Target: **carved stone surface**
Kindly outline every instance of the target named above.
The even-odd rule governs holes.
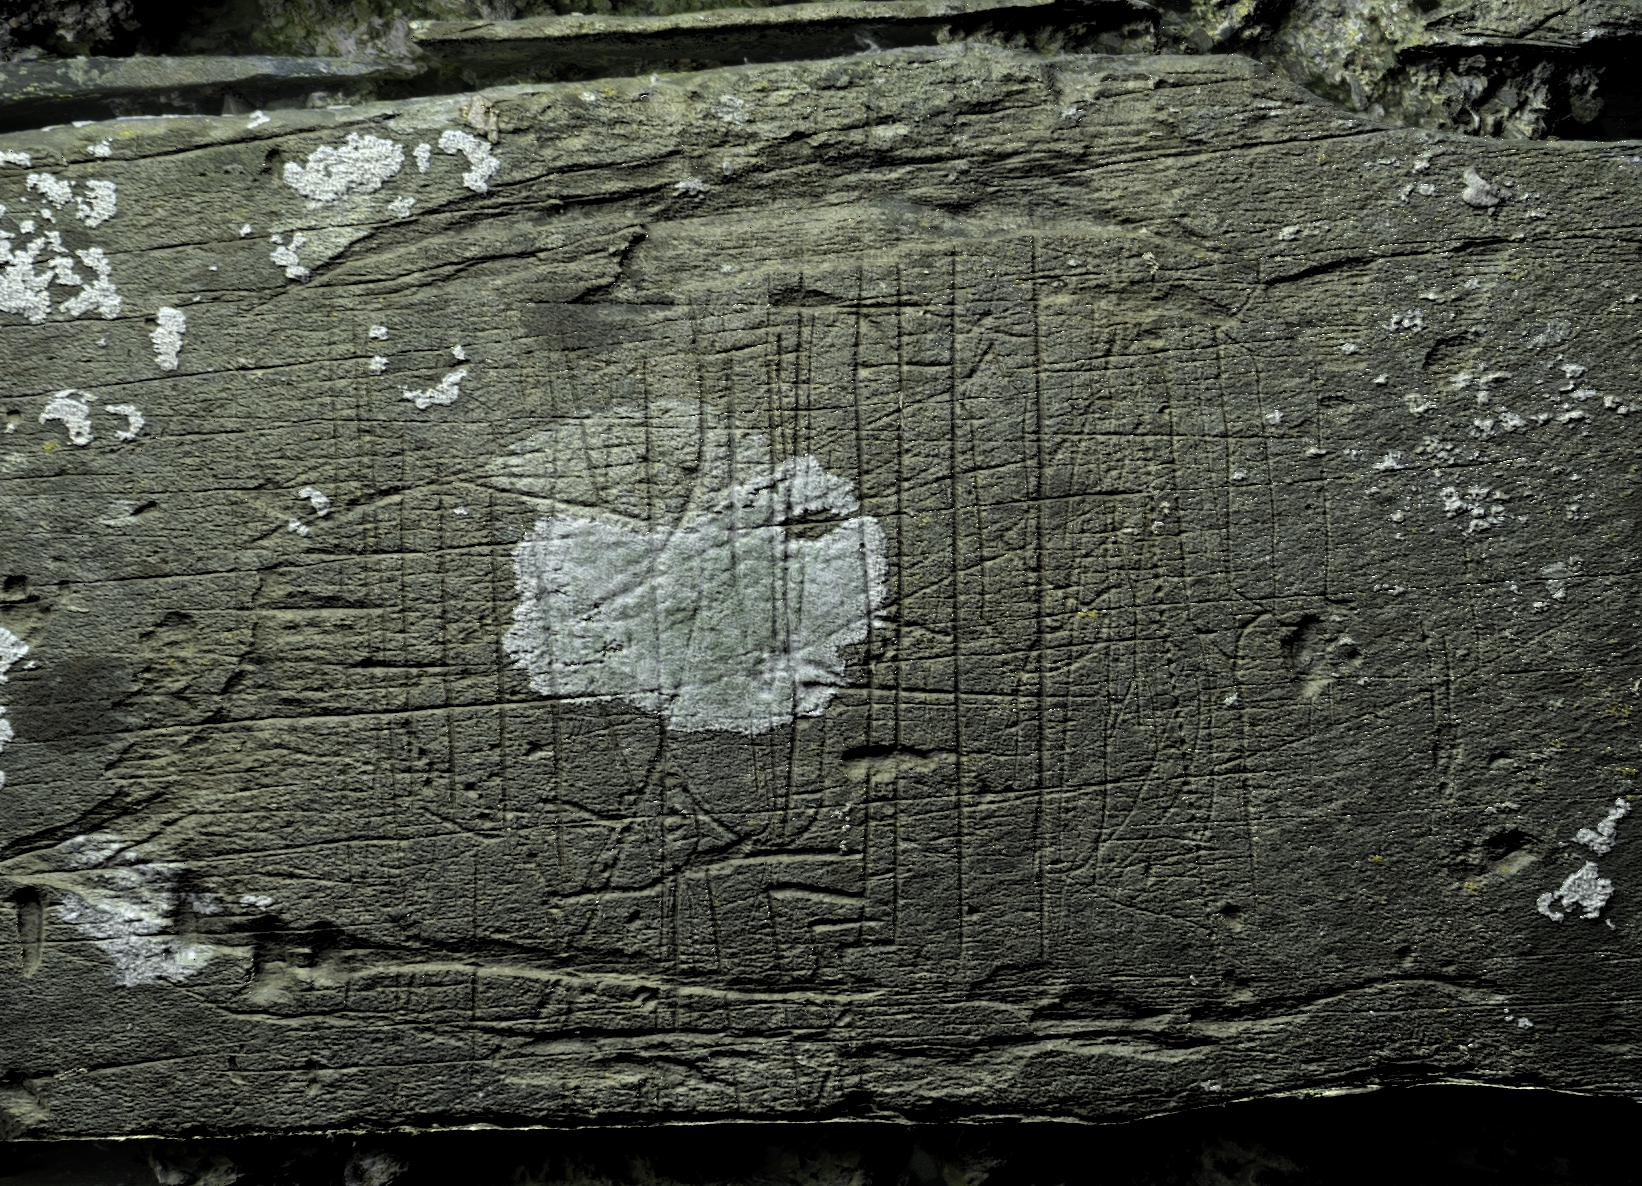
[[[1636,747],[1637,151],[1617,144],[1487,142],[1384,127],[1324,105],[1241,57],[1057,58],[974,44],[268,116],[118,122],[1,136],[0,334],[7,432],[0,440],[1,879],[14,923],[0,926],[0,1114],[12,1136],[129,1135],[433,1124],[867,1117],[1126,1117],[1236,1098],[1406,1080],[1455,1079],[1634,1093],[1636,862],[1626,838]]]

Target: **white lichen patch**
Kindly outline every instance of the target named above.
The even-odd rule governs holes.
[[[293,518],[288,521],[287,528],[288,531],[299,536],[305,537],[310,534],[310,528],[299,519]]]
[[[1568,579],[1579,576],[1581,564],[1578,558],[1571,557],[1568,562],[1554,562],[1541,568],[1539,574],[1543,579],[1551,600],[1563,601],[1568,597]]]
[[[11,667],[24,658],[29,652],[29,646],[8,629],[0,626],[0,683],[8,683],[7,674]],[[5,706],[0,706],[0,753],[16,736],[10,721],[5,719],[6,710]],[[0,788],[5,786],[5,775],[0,771]]]
[[[156,313],[157,327],[150,335],[155,351],[157,364],[163,370],[176,370],[178,363],[178,356],[187,327],[186,316],[180,310],[170,307],[161,307]]]
[[[117,188],[111,181],[91,180],[84,183],[89,196],[76,198],[76,215],[87,227],[95,228],[115,215],[117,211]]]
[[[104,410],[112,414],[126,416],[128,423],[127,428],[116,432],[116,438],[123,441],[134,440],[146,422],[144,417],[135,406],[128,404],[106,405]]]
[[[293,234],[288,245],[284,241],[282,235],[276,233],[270,236],[270,241],[276,245],[270,256],[271,261],[284,268],[287,278],[297,280],[304,279],[310,275],[309,269],[302,265],[299,256],[300,249],[308,242],[305,236],[299,232]]]
[[[739,97],[732,95],[721,95],[712,106],[712,114],[722,122],[738,125],[746,124],[751,110],[751,105]]]
[[[389,210],[397,217],[401,219],[409,218],[416,201],[414,197],[406,195],[392,200],[388,203]]]
[[[48,231],[19,248],[13,248],[11,234],[0,230],[0,311],[23,314],[31,323],[41,323],[51,314],[52,302],[48,289],[54,283],[67,287],[80,287],[82,292],[62,305],[64,312],[76,317],[94,308],[108,318],[117,316],[121,300],[110,279],[111,267],[102,249],[94,247],[78,252],[79,258],[94,270],[97,279],[88,284],[74,271],[74,259],[66,254],[59,231]],[[33,234],[35,223],[25,219],[18,227],[23,235]],[[35,267],[48,248],[52,253],[42,267]]]
[[[1307,222],[1307,223],[1284,226],[1277,233],[1278,241],[1292,241],[1299,238],[1326,235],[1331,231],[1331,224],[1319,221]]]
[[[331,500],[324,494],[316,488],[309,486],[301,489],[295,497],[308,500],[318,516],[323,517],[329,513],[332,508]]]
[[[380,189],[386,180],[398,174],[404,162],[404,149],[396,142],[367,134],[349,133],[343,146],[322,146],[310,155],[304,167],[288,161],[283,172],[283,180],[304,197],[316,202],[332,202],[350,193],[369,193]]]
[[[94,310],[107,319],[113,319],[120,313],[122,299],[111,279],[112,265],[102,248],[93,246],[75,253],[94,274],[94,279],[88,283],[81,281],[81,292],[61,305],[62,311],[74,317]]]
[[[644,409],[622,409],[541,434],[491,466],[491,483],[551,507],[513,552],[520,600],[504,644],[537,692],[558,698],[618,699],[659,716],[676,731],[727,730],[752,736],[821,712],[846,682],[842,647],[863,642],[886,595],[885,537],[876,519],[862,514],[851,481],[829,472],[814,455],[776,460],[766,437],[731,428],[710,409],[663,403]]]
[[[85,151],[88,155],[98,158],[109,158],[112,154],[112,138],[106,138],[98,142],[88,145]]]
[[[1582,910],[1581,918],[1590,919],[1599,918],[1602,909],[1613,894],[1614,886],[1610,880],[1600,877],[1598,867],[1594,862],[1586,862],[1582,867],[1569,875],[1558,889],[1541,894],[1537,901],[1538,911],[1554,921],[1562,921],[1566,916],[1565,911],[1578,907]],[[1559,902],[1563,910],[1554,909],[1554,904]]]
[[[501,160],[494,156],[489,143],[468,133],[455,130],[447,130],[441,134],[438,144],[441,150],[450,155],[460,153],[465,156],[470,166],[469,170],[463,173],[462,180],[466,187],[478,193],[488,192],[488,182],[501,167]]]
[[[65,206],[72,198],[72,184],[61,180],[50,173],[30,173],[25,181],[26,188],[35,191],[58,208]]]
[[[404,399],[412,401],[420,411],[435,405],[447,406],[454,403],[460,396],[460,384],[468,373],[466,369],[460,369],[446,375],[437,386],[419,391],[402,388],[402,395]]]
[[[427,174],[431,168],[432,146],[426,143],[420,143],[413,151],[413,155],[420,173]]]
[[[271,122],[271,118],[263,111],[259,109],[252,112],[246,124],[246,129],[254,129]]]
[[[1501,491],[1484,486],[1468,488],[1462,494],[1458,487],[1449,486],[1442,489],[1439,494],[1446,515],[1449,519],[1465,513],[1465,530],[1468,534],[1502,525],[1506,520],[1506,508],[1503,501],[1508,497]]]
[[[46,876],[63,894],[56,909],[61,920],[73,926],[112,962],[115,981],[127,988],[160,980],[181,982],[197,974],[214,955],[213,947],[178,932],[178,916],[185,908],[197,913],[211,913],[215,904],[205,895],[188,895],[178,892],[179,866],[144,858],[139,848],[108,832],[80,836],[57,847],[72,872]]]
[[[41,251],[48,245],[45,239],[35,239],[24,248],[12,250],[10,235],[0,232],[0,311],[23,315],[32,323],[45,322],[52,308],[50,297],[46,290],[59,274],[55,266],[37,271],[35,264]],[[32,224],[25,224],[25,234],[32,230]],[[70,268],[73,262],[65,260]]]
[[[384,373],[388,368],[389,364],[389,360],[386,356],[378,355],[373,355],[370,360],[369,369],[372,373]]]
[[[71,443],[77,446],[84,446],[93,439],[93,431],[90,419],[90,406],[74,397],[85,393],[67,389],[55,393],[48,401],[39,418],[42,425],[54,420],[62,422],[67,430]]]
[[[11,667],[25,657],[29,651],[28,645],[8,629],[0,626],[0,683],[8,682],[7,675]]]
[[[374,325],[369,328],[368,333],[369,338],[373,340],[386,340],[389,336],[389,331],[387,327],[382,325]]]
[[[0,165],[12,165],[26,168],[32,166],[32,158],[28,153],[14,150],[0,150]]]
[[[1576,842],[1586,846],[1599,855],[1605,855],[1613,849],[1616,843],[1617,828],[1620,821],[1632,811],[1632,804],[1626,798],[1617,798],[1603,820],[1597,824],[1595,828],[1580,828],[1574,838]]]

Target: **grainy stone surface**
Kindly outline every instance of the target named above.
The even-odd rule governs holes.
[[[9,1134],[45,1137],[445,1124],[863,1116],[1119,1118],[1281,1092],[1439,1078],[1634,1094],[1636,863],[1622,814],[1603,853],[1589,845],[1636,777],[1637,171],[1628,146],[1468,140],[1347,117],[1240,57],[1049,58],[975,45],[267,116],[129,121],[0,137],[9,262],[0,276],[6,434],[0,438],[0,659],[6,666],[0,871],[14,924],[0,925],[0,1112]],[[785,622],[812,623],[837,656],[782,648]]]

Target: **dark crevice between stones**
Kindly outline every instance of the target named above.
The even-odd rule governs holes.
[[[565,81],[704,69],[753,62],[813,59],[974,39],[1043,53],[1150,52],[1158,48],[1157,11],[1133,0],[958,0],[943,4],[846,2],[716,10],[706,25],[685,16],[555,18],[533,22],[424,22],[420,27],[395,16],[396,35],[374,42],[338,34],[290,39],[278,47],[321,45],[354,51],[348,56],[190,55],[176,51],[222,39],[158,38],[167,55],[62,59],[43,56],[0,64],[0,132],[79,120],[175,114],[236,114],[291,107],[315,107],[463,92],[490,86]]]
[[[4,1186],[158,1182],[171,1186],[419,1186],[456,1181],[482,1186],[1010,1186],[1337,1186],[1399,1182],[1616,1186],[1634,1179],[1627,1133],[1642,1117],[1642,1105],[1628,1101],[1462,1085],[1374,1089],[1372,1084],[1318,1084],[1317,1096],[1228,1105],[1207,1101],[1191,1113],[1100,1127],[1044,1122],[718,1124],[553,1130],[336,1133],[187,1140],[18,1142],[9,1146]],[[274,1073],[256,1054],[224,1052],[220,1072],[230,1078]],[[281,1071],[327,1089],[337,1072],[312,1059]],[[485,1114],[444,1123],[495,1124],[499,1117]],[[852,1093],[858,1112],[872,1109],[871,1092]],[[0,1092],[28,1093],[27,1079],[0,1086]]]
[[[453,93],[511,83],[563,81],[809,58],[975,39],[1045,53],[1235,53],[1253,57],[1344,110],[1393,124],[1492,138],[1622,140],[1642,137],[1642,85],[1633,64],[1642,53],[1642,7],[1622,0],[1594,0],[1573,12],[1546,0],[1467,0],[1448,4],[1382,0],[1165,0],[1156,6],[1122,0],[925,4],[866,3],[730,6],[710,0],[207,0],[180,5],[151,0],[0,0],[0,131],[78,120],[162,114],[231,114],[281,107],[315,107]],[[709,27],[696,26],[690,14],[717,13]]]

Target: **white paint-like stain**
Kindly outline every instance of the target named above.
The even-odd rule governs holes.
[[[1595,828],[1580,828],[1573,839],[1599,855],[1605,855],[1615,847],[1618,823],[1632,811],[1632,804],[1626,798],[1617,798],[1603,820],[1597,824]]]
[[[157,327],[150,335],[155,351],[157,364],[163,370],[176,370],[178,363],[178,356],[187,327],[186,316],[180,310],[170,307],[161,307],[156,313]]]
[[[87,146],[86,153],[91,156],[99,158],[109,158],[112,154],[112,143],[111,138],[106,138],[100,141]]]
[[[1581,918],[1596,919],[1614,891],[1613,883],[1608,879],[1600,877],[1598,867],[1594,862],[1586,862],[1582,867],[1569,875],[1558,889],[1541,894],[1536,902],[1539,912],[1554,921],[1562,921],[1566,916],[1565,911],[1578,907],[1582,910]],[[1553,903],[1561,903],[1563,910],[1555,909]]]
[[[160,980],[180,983],[197,974],[215,954],[210,946],[175,932],[179,908],[186,906],[199,914],[221,909],[208,895],[182,895],[177,888],[180,866],[143,857],[138,847],[111,833],[92,833],[64,842],[57,850],[75,872],[51,878],[63,888],[62,899],[56,908],[60,919],[73,926],[112,961],[115,981],[127,988]]]
[[[239,231],[239,236],[243,238],[251,235],[254,230],[252,224],[247,223],[242,225]]]
[[[284,268],[287,279],[299,280],[307,278],[310,274],[310,270],[301,264],[299,256],[300,249],[307,243],[307,237],[299,232],[293,234],[289,244],[285,244],[281,235],[277,233],[270,235],[270,241],[276,245],[270,256],[271,261]]]
[[[373,340],[386,340],[389,336],[389,331],[387,327],[382,325],[374,325],[369,328],[368,333],[369,338]]]
[[[397,217],[401,219],[409,218],[416,201],[414,197],[406,195],[392,200],[388,203],[389,210]]]
[[[369,368],[372,373],[381,373],[385,372],[389,365],[389,360],[386,356],[378,355],[373,355],[370,361]]]
[[[494,156],[489,143],[468,133],[455,130],[447,130],[441,134],[438,144],[441,150],[450,155],[461,153],[469,161],[470,169],[462,174],[463,185],[478,193],[488,192],[488,182],[501,167],[501,160]]]
[[[493,483],[553,507],[513,552],[520,600],[504,644],[537,692],[558,698],[619,699],[660,716],[673,731],[727,730],[754,736],[822,711],[846,681],[841,648],[864,641],[886,594],[885,538],[876,518],[862,514],[851,481],[828,472],[814,455],[776,461],[766,437],[733,429],[709,409],[664,403],[642,410],[624,409],[551,431],[521,444],[491,469]]]
[[[1461,194],[1461,201],[1474,208],[1491,210],[1499,205],[1509,194],[1509,190],[1496,186],[1485,179],[1473,168],[1466,168],[1462,174],[1465,186]]]
[[[134,499],[119,499],[110,504],[110,513],[96,521],[101,525],[122,530],[139,521],[136,512],[140,504]]]
[[[24,658],[29,652],[29,646],[8,629],[0,626],[0,683],[8,683],[7,674],[11,667]],[[5,746],[15,739],[15,732],[10,722],[5,719],[6,707],[0,705],[0,753],[4,752]],[[0,770],[0,789],[5,785],[5,773]]]
[[[105,406],[105,411],[113,414],[126,416],[128,423],[127,428],[116,432],[117,439],[127,441],[135,439],[146,422],[144,417],[134,405],[126,404]]]
[[[462,345],[458,344],[451,348],[451,352],[454,358],[458,361],[466,361],[468,357],[466,350]]]
[[[48,401],[39,418],[42,425],[54,420],[62,422],[66,427],[71,443],[77,446],[84,446],[93,439],[89,405],[73,397],[85,394],[68,388],[54,394]]]
[[[429,173],[433,149],[428,143],[421,143],[412,151],[419,171],[424,174]]]
[[[310,155],[304,167],[288,161],[283,172],[284,181],[303,196],[317,202],[335,201],[350,193],[369,193],[380,189],[386,180],[398,174],[404,161],[404,150],[397,142],[355,132],[348,135],[344,144],[338,147],[322,146]]]
[[[469,372],[465,369],[460,369],[446,375],[435,387],[419,391],[402,388],[402,397],[414,403],[420,411],[435,405],[447,406],[456,402],[460,395],[460,384]]]
[[[323,517],[327,515],[332,508],[331,500],[324,494],[314,487],[309,486],[301,489],[295,496],[299,499],[305,499],[309,501],[318,516]]]

